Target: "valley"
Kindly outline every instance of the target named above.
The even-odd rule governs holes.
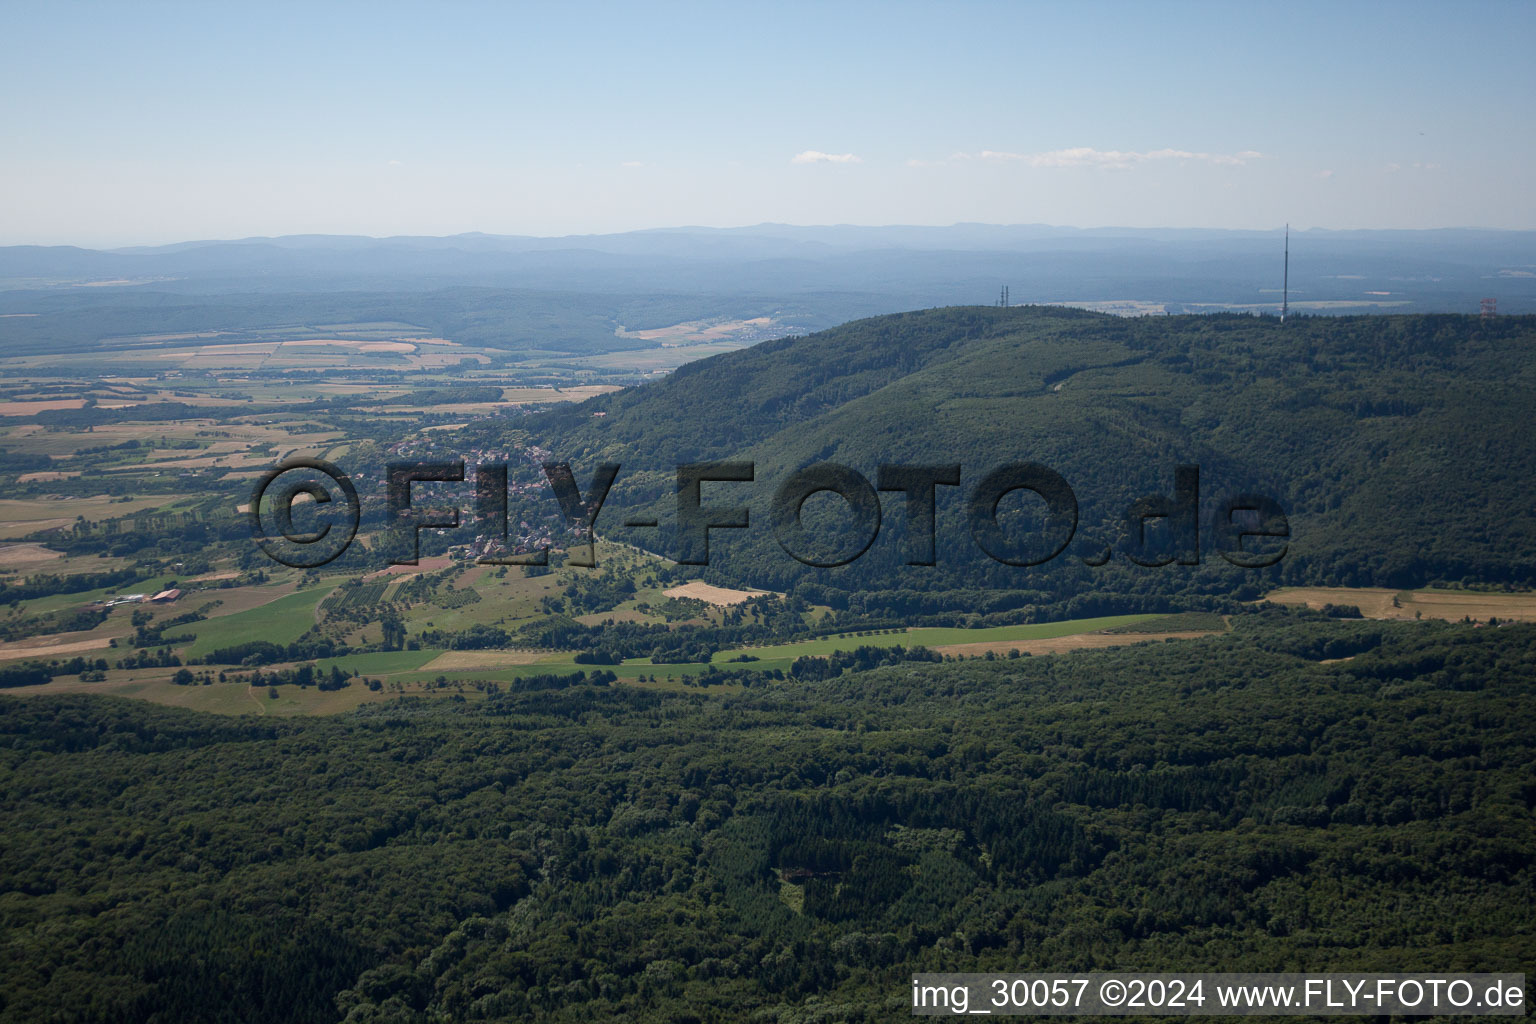
[[[1303,321],[1282,337],[1264,319],[1162,318],[1140,321],[1041,307],[903,314],[693,362],[672,378],[623,391],[594,380],[464,358],[451,371],[417,357],[456,348],[395,323],[324,324],[313,333],[351,338],[257,342],[160,335],[112,351],[126,372],[95,376],[84,361],[36,377],[26,358],[8,364],[0,459],[10,483],[0,510],[0,597],[7,600],[0,670],[34,681],[16,692],[117,694],[226,713],[328,714],[406,695],[480,699],[535,678],[599,673],[627,686],[723,693],[790,683],[842,658],[885,660],[1037,657],[1152,640],[1191,642],[1223,633],[1259,599],[1340,616],[1495,623],[1536,619],[1518,559],[1475,569],[1482,579],[1434,562],[1458,529],[1449,506],[1418,548],[1421,565],[1355,559],[1356,586],[1329,585],[1350,550],[1414,525],[1411,516],[1365,523],[1354,510],[1388,501],[1397,477],[1363,475],[1319,507],[1313,478],[1244,467],[1276,449],[1302,450],[1315,479],[1334,477],[1318,444],[1348,421],[1356,431],[1343,452],[1379,448],[1389,436],[1444,436],[1467,480],[1481,472],[1450,406],[1406,386],[1385,346],[1409,344],[1423,367],[1440,366],[1452,390],[1484,378],[1483,417],[1521,417],[1514,376],[1484,353],[1521,360],[1528,324],[1463,320]],[[710,567],[679,566],[621,522],[665,493],[667,461],[756,457],[762,482],[816,454],[860,466],[923,454],[985,466],[1025,452],[1050,459],[1081,482],[1080,542],[1064,560],[1024,573],[977,557],[948,497],[937,505],[941,563],[935,570],[899,565],[904,524],[891,507],[882,539],[856,564],[811,571],[773,548],[771,530],[720,536]],[[1285,559],[1272,569],[1134,566],[1122,551],[1103,569],[1087,568],[1089,537],[1115,536],[1114,509],[1163,490],[1171,465],[1203,461],[1202,488],[1267,486],[1285,503],[1295,528]],[[508,461],[510,540],[524,549],[554,545],[547,569],[481,564],[461,530],[422,532],[420,564],[389,566],[379,488],[389,459],[440,457]],[[249,545],[247,488],[263,469],[294,456],[334,460],[357,478],[367,500],[358,541],[344,557],[317,570],[288,569]],[[625,466],[599,521],[598,569],[570,565],[570,535],[539,465],[557,451],[583,472],[598,458]],[[1242,433],[1200,436],[1201,416],[1225,421],[1239,414],[1189,403],[1186,378],[1231,378],[1257,395],[1284,381],[1286,353],[1302,353],[1315,383],[1311,409],[1235,396],[1254,425]],[[1510,542],[1536,533],[1518,493],[1487,483],[1485,499],[1510,511]],[[1366,329],[1381,336],[1345,362],[1326,338]],[[282,364],[196,365],[226,350],[237,364],[253,344]],[[684,338],[717,330],[706,322],[646,333]],[[951,393],[926,420],[917,410],[941,389]],[[892,422],[923,423],[919,434],[883,431]],[[1446,472],[1400,461],[1394,472]],[[1168,409],[1189,407],[1176,427]]]
[[[109,351],[0,358],[0,751],[9,824],[0,851],[0,912],[7,948],[0,1019],[142,1017],[142,1007],[194,1020],[213,981],[245,1015],[281,990],[283,1020],[732,1019],[733,1008],[822,1007],[831,1020],[885,1020],[912,970],[1149,969],[1219,960],[1232,968],[1439,969],[1452,957],[1511,971],[1525,963],[1533,843],[1529,778],[1536,526],[1527,497],[1532,321],[1421,317],[1273,320],[1229,315],[1130,318],[1056,307],[962,308],[897,314],[727,351],[706,320],[677,321],[677,348],[521,357],[395,322],[334,321],[305,337],[130,337]],[[1077,538],[1049,565],[1009,566],[983,556],[955,487],[935,494],[936,566],[910,566],[906,495],[886,492],[879,538],[852,564],[816,570],[791,558],[769,524],[772,489],[796,468],[831,460],[876,480],[880,464],[960,463],[963,495],[987,469],[1023,458],[1057,468],[1077,492]],[[356,541],[334,560],[307,569],[275,562],[251,540],[252,485],[289,458],[329,459],[360,492]],[[706,483],[705,505],[749,505],[748,528],[713,531],[709,565],[676,563],[676,466],[689,461],[752,460],[753,483]],[[1215,555],[1221,494],[1259,490],[1283,507],[1290,529],[1275,565],[1246,571]],[[457,507],[462,527],[420,529],[416,564],[390,564],[403,541],[387,510],[387,466],[463,460],[466,483],[418,483],[412,507]],[[583,495],[599,461],[622,465],[597,519],[591,569],[543,467],[566,459]],[[488,563],[474,485],[480,465],[506,467],[506,552],[548,552],[545,566]],[[1175,466],[1199,464],[1197,520],[1126,527],[1133,501],[1173,493]],[[998,503],[997,527],[1017,539],[1052,528],[1026,502]],[[804,507],[806,528],[834,538],[848,524],[824,494]],[[1488,514],[1502,516],[1499,546],[1482,533]],[[336,522],[301,503],[294,522]]]

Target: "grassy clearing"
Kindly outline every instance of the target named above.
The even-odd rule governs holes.
[[[291,643],[314,624],[316,605],[337,586],[331,583],[292,593],[252,609],[202,621],[174,631],[178,644],[184,644],[183,656],[200,657],[216,649],[261,640],[282,644]]]
[[[712,661],[722,665],[732,657],[744,654],[754,655],[761,661],[749,663],[749,667],[761,667],[763,663],[807,656],[826,656],[841,650],[851,650],[861,646],[889,647],[898,645],[935,647],[944,645],[1049,639],[1139,623],[1157,617],[1150,615],[1123,615],[1045,623],[1003,626],[975,629],[940,627],[918,627],[892,633],[880,633],[864,636],[843,634],[805,641],[755,648],[740,648],[717,653]]]

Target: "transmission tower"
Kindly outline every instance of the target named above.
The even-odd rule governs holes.
[[[1280,317],[1281,324],[1284,323],[1288,313],[1288,222],[1285,227],[1284,258],[1283,283],[1283,294],[1282,309]]]

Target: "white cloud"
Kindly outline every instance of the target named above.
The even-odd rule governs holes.
[[[1229,154],[1190,151],[1168,148],[1146,151],[1099,150],[1091,147],[1075,147],[1037,153],[1018,153],[1002,151],[982,150],[974,158],[992,162],[1022,162],[1032,167],[1051,168],[1076,168],[1081,167],[1120,170],[1151,162],[1174,160],[1186,162],[1200,162],[1223,166],[1243,166],[1251,161],[1264,158],[1263,153],[1251,149]],[[954,161],[973,158],[971,154],[955,153],[947,160]],[[912,166],[926,166],[921,161],[908,161]]]
[[[796,155],[791,159],[791,163],[800,164],[825,163],[861,163],[861,158],[851,153],[832,154],[814,150],[806,150]]]
[[[1332,178],[1335,172],[1331,169],[1328,169],[1317,172],[1316,177],[1325,180]]]
[[[636,160],[622,162],[620,166],[627,168],[639,168],[645,166],[644,162]]]

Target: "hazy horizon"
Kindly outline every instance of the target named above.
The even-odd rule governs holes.
[[[1170,224],[1135,226],[1121,224],[1089,225],[1031,222],[956,221],[945,223],[894,222],[888,223],[798,223],[762,221],[738,224],[663,224],[610,232],[555,231],[550,233],[494,232],[474,229],[440,234],[295,231],[219,237],[186,237],[161,240],[94,244],[87,240],[48,242],[14,241],[0,243],[0,247],[46,247],[77,248],[105,252],[130,252],[184,246],[271,242],[296,239],[365,240],[379,242],[421,240],[448,241],[459,238],[518,239],[549,241],[607,238],[628,235],[679,233],[747,233],[762,229],[812,232],[823,231],[939,231],[970,228],[1004,231],[1032,229],[1067,237],[1076,232],[1106,237],[1186,233],[1193,235],[1276,235],[1288,230],[1291,235],[1332,234],[1339,235],[1389,233],[1418,234],[1462,232],[1518,234],[1536,232],[1536,228],[1505,227],[1473,224],[1458,224],[1427,228],[1332,227],[1325,225],[1285,225],[1225,228]]]

